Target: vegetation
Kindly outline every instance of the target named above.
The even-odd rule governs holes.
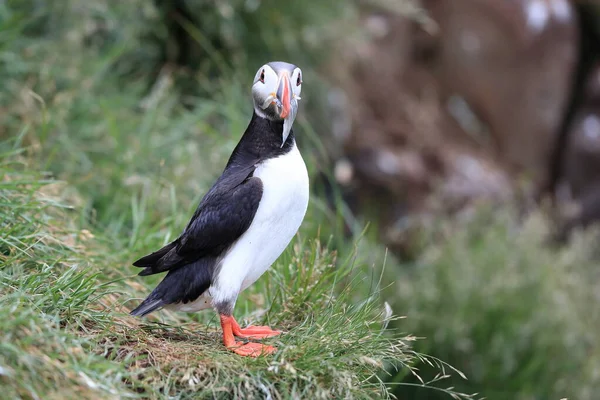
[[[160,10],[142,1],[114,3],[44,2],[4,2],[0,16],[3,28],[0,38],[3,122],[1,126],[0,167],[0,381],[7,398],[228,398],[232,397],[301,398],[387,398],[389,389],[381,379],[388,367],[409,373],[418,360],[427,359],[411,350],[412,336],[388,334],[385,328],[393,318],[379,298],[376,274],[351,251],[338,259],[320,225],[331,218],[316,199],[299,236],[269,274],[241,296],[235,312],[240,322],[267,322],[288,332],[273,342],[280,350],[273,356],[245,360],[223,349],[215,315],[210,312],[186,315],[163,312],[142,321],[126,314],[161,277],[141,280],[130,262],[169,240],[180,231],[201,196],[219,173],[249,119],[246,79],[255,69],[238,71],[232,67],[243,50],[232,47],[232,56],[222,61],[212,42],[197,38],[211,60],[195,74],[177,66],[157,71],[163,49],[154,36],[168,29],[161,25]],[[319,143],[306,120],[298,120],[304,146]],[[185,81],[198,83],[194,96],[185,91]],[[306,152],[310,172],[314,175],[314,153]],[[431,359],[436,368],[450,369],[441,362]]]
[[[394,287],[393,307],[410,317],[402,322],[402,327],[428,339],[416,342],[418,349],[441,358],[465,372],[470,381],[455,380],[452,384],[459,390],[477,392],[490,399],[594,399],[600,389],[600,344],[597,333],[600,328],[600,313],[597,308],[599,281],[597,258],[597,233],[578,234],[569,247],[554,249],[544,242],[551,230],[547,220],[541,213],[534,213],[517,225],[513,212],[487,209],[480,211],[475,219],[468,222],[442,221],[423,237],[426,243],[439,243],[428,246],[417,262],[396,274],[397,283]],[[419,392],[427,398],[432,395]]]
[[[126,314],[161,277],[140,280],[130,262],[178,235],[201,196],[221,170],[249,118],[248,81],[264,60],[287,59],[302,65],[306,79],[304,111],[297,122],[301,149],[313,178],[325,154],[316,126],[323,125],[320,59],[329,40],[337,40],[358,12],[351,2],[299,4],[269,1],[205,1],[163,2],[188,6],[167,8],[145,1],[9,0],[0,4],[0,252],[0,385],[6,398],[228,398],[238,396],[274,398],[382,398],[393,392],[399,398],[444,398],[462,391],[493,399],[593,398],[599,387],[597,287],[593,235],[579,237],[568,249],[552,249],[541,242],[546,226],[537,214],[519,225],[511,213],[484,212],[472,222],[442,221],[423,235],[424,251],[411,265],[395,260],[373,241],[342,236],[344,206],[330,212],[321,198],[313,195],[308,216],[293,244],[265,277],[243,295],[235,311],[240,322],[268,322],[289,332],[273,342],[280,350],[273,356],[246,361],[222,348],[215,316],[209,312],[186,315],[163,312],[142,321]],[[434,387],[455,389],[423,389],[416,372]],[[447,361],[465,372],[468,380],[439,360]],[[385,305],[386,300],[395,312],[408,318],[396,319]],[[184,41],[172,41],[182,30],[188,35]]]
[[[128,257],[128,248],[110,249],[110,242],[94,236],[90,231],[78,229],[72,220],[73,211],[66,205],[64,185],[41,179],[11,152],[1,157],[3,181],[0,186],[3,206],[1,210],[2,263],[0,293],[2,340],[0,346],[0,375],[7,398],[59,398],[158,397],[165,395],[187,398],[235,396],[285,398],[321,398],[342,397],[365,398],[386,395],[386,388],[376,376],[387,362],[409,370],[415,356],[408,346],[410,338],[389,339],[382,331],[387,318],[375,294],[354,306],[347,299],[356,284],[349,283],[334,295],[334,281],[349,273],[346,267],[334,268],[334,256],[314,242],[298,242],[279,263],[277,271],[246,295],[238,307],[249,320],[265,319],[289,332],[277,341],[280,351],[273,357],[263,357],[256,360],[238,357],[221,346],[215,319],[205,314],[203,323],[169,314],[141,322],[126,314],[131,297],[140,297],[149,290],[133,279],[127,268],[114,268]]]

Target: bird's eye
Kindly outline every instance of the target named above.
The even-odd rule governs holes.
[[[299,86],[300,86],[302,82],[301,78],[301,74],[298,74],[296,85]]]
[[[265,73],[264,68],[261,72],[260,79],[259,77],[260,82],[264,83],[265,75]]]

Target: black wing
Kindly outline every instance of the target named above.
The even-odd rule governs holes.
[[[204,197],[185,230],[179,238],[161,249],[136,261],[133,265],[145,268],[139,275],[149,275],[175,269],[194,262],[204,256],[216,256],[226,249],[248,229],[256,213],[263,191],[262,181],[258,178],[252,176],[254,166],[250,169],[246,168],[224,174]]]

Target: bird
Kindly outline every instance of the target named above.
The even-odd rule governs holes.
[[[145,276],[167,272],[163,279],[146,298],[129,314],[141,317],[160,309],[191,312],[214,308],[219,315],[224,346],[239,355],[253,357],[275,353],[276,347],[249,340],[278,336],[282,332],[266,326],[250,326],[242,329],[232,315],[238,295],[262,276],[283,252],[296,234],[305,216],[309,200],[309,179],[306,166],[297,146],[292,126],[297,114],[302,86],[303,73],[297,65],[275,60],[264,65],[257,71],[252,85],[253,113],[247,128],[232,153],[221,175],[203,197],[186,227],[178,238],[158,250],[135,261],[133,265],[144,269],[138,275]]]

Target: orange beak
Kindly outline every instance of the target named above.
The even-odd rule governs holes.
[[[291,102],[290,98],[291,92],[290,82],[287,73],[282,73],[280,83],[277,92],[277,97],[281,104],[282,109],[280,115],[281,118],[284,119],[289,115],[291,107]]]

